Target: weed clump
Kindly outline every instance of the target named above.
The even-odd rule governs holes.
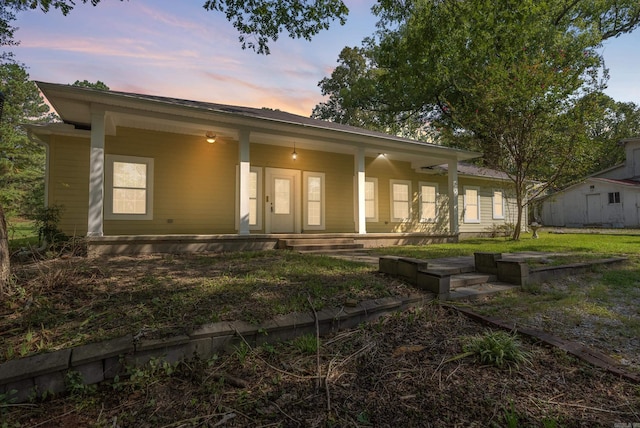
[[[468,356],[475,355],[482,364],[494,365],[500,367],[507,365],[517,367],[522,363],[530,364],[531,355],[523,350],[520,342],[514,333],[509,333],[501,331],[489,331],[482,334],[465,338],[465,342],[463,346],[464,356]]]

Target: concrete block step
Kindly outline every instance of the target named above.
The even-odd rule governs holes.
[[[307,244],[289,245],[285,248],[295,251],[299,252],[312,253],[322,253],[342,251],[349,251],[356,250],[364,248],[363,244],[357,244],[353,243],[345,244],[333,244]]]
[[[284,247],[302,245],[316,245],[339,244],[354,244],[355,240],[352,238],[305,238],[303,239],[285,239],[279,241],[284,243]]]
[[[494,275],[479,273],[464,273],[460,274],[452,275],[450,279],[450,287],[452,288],[465,287],[493,282],[497,280],[497,277]]]

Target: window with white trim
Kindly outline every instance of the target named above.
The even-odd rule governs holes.
[[[262,168],[251,166],[248,178],[249,208],[249,230],[262,230],[262,212],[259,203],[262,199]],[[236,230],[239,229],[239,168],[236,164],[236,207],[235,224]]]
[[[619,204],[621,203],[620,192],[609,192],[608,194],[608,198],[609,204]]]
[[[500,190],[494,190],[492,199],[493,215],[493,219],[505,219],[504,210],[504,193]]]
[[[364,191],[365,195],[365,215],[366,221],[374,222],[378,221],[378,178],[371,178],[367,177],[365,180],[365,187]]]
[[[408,221],[411,216],[411,182],[404,180],[390,180],[391,222],[399,222]]]
[[[309,230],[325,230],[325,202],[324,198],[325,192],[325,174],[316,172],[303,172],[303,182],[304,204],[303,210],[304,222],[304,229]]]
[[[480,223],[480,204],[479,187],[464,187],[464,223]]]
[[[437,201],[438,189],[437,184],[420,182],[419,184],[420,188],[420,222],[425,223],[432,223],[436,222],[437,214]]]
[[[152,158],[117,155],[105,155],[105,209],[104,218],[110,220],[151,220],[153,216],[153,182],[154,162]]]

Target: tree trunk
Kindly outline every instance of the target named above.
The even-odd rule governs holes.
[[[0,295],[5,294],[8,290],[10,279],[10,256],[8,242],[8,231],[4,212],[2,207],[0,204]]]
[[[514,229],[512,237],[513,240],[519,240],[521,231],[523,212],[524,207],[523,202],[522,192],[517,183],[516,185],[516,192],[517,214],[517,220]]]

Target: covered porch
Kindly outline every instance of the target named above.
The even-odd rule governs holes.
[[[457,242],[458,236],[445,234],[439,235],[423,233],[370,233],[366,234],[352,233],[340,233],[336,234],[256,234],[244,235],[232,234],[210,235],[140,235],[88,237],[87,242],[89,256],[164,253],[176,254],[181,253],[247,251],[256,251],[278,249],[287,249],[287,241],[295,241],[299,246],[307,243],[311,246],[322,247],[317,245],[318,241],[333,242],[351,242],[365,249],[370,249],[398,245],[420,245]]]

